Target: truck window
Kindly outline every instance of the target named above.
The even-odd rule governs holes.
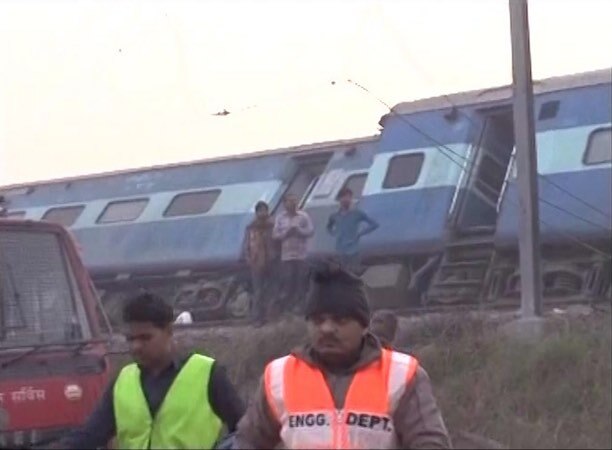
[[[58,236],[54,232],[34,230],[12,230],[0,229],[0,348],[66,343],[92,338],[83,305],[83,301],[76,286],[75,279]]]

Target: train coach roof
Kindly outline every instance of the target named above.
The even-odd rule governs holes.
[[[8,196],[15,195],[42,185],[59,184],[72,182],[87,179],[88,180],[100,178],[105,178],[113,176],[130,175],[151,171],[182,167],[198,164],[203,164],[261,157],[278,154],[290,154],[296,157],[305,156],[322,152],[347,150],[359,144],[365,144],[376,141],[381,136],[377,135],[350,139],[329,141],[295,146],[249,152],[175,163],[165,164],[143,167],[81,175],[69,177],[29,182],[0,186],[0,195]]]
[[[393,112],[384,115],[379,123],[383,126],[386,118],[394,114],[409,114],[426,111],[482,103],[502,100],[512,98],[512,85],[506,85],[497,87],[456,93],[412,101],[399,103],[393,107]],[[570,75],[558,76],[540,80],[534,80],[534,93],[536,94],[580,87],[612,83],[612,68],[598,70]]]
[[[328,151],[340,151],[344,148],[348,149],[359,144],[373,142],[380,138],[380,135],[359,138],[330,141],[266,150],[167,164],[82,175],[77,176],[0,186],[0,193],[7,196],[42,185],[66,183],[86,179],[93,179],[132,174],[199,164],[254,158],[277,154],[291,154],[298,157],[304,155]],[[466,105],[506,99],[510,98],[512,94],[511,86],[500,86],[502,87],[484,89],[446,95],[400,103],[393,107],[393,112],[383,115],[379,123],[382,127],[387,118],[394,114],[406,114]],[[539,93],[607,83],[611,82],[611,68],[570,75],[554,77],[534,82],[534,92]]]

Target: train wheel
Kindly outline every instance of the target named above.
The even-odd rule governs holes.
[[[125,304],[127,297],[126,293],[118,292],[106,291],[104,296],[101,299],[102,306],[110,322],[114,326],[121,324],[122,320],[121,318],[122,314],[122,310]]]
[[[189,310],[193,308],[196,304],[195,297],[195,293],[190,290],[181,290],[175,298],[173,304],[175,308],[182,311],[185,310]]]
[[[198,303],[198,309],[201,309],[209,311],[217,311],[223,308],[223,292],[219,288],[215,287],[208,287],[202,289],[198,291],[197,297]]]
[[[247,291],[242,290],[235,295],[228,299],[226,306],[227,315],[233,318],[247,318],[250,312],[251,302],[250,296]]]

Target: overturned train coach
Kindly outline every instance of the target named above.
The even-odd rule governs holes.
[[[382,132],[374,137],[309,145],[195,162],[5,187],[0,192],[8,202],[8,215],[58,222],[71,229],[81,246],[83,257],[110,315],[115,318],[124,298],[142,288],[158,291],[180,308],[191,310],[196,321],[246,316],[249,302],[248,274],[240,261],[243,234],[258,200],[267,201],[276,213],[286,192],[295,193],[315,223],[316,233],[309,248],[312,259],[333,256],[334,242],[324,229],[329,215],[336,209],[336,195],[344,185],[353,188],[361,208],[380,223],[380,229],[361,240],[365,270],[362,276],[370,291],[374,307],[416,307],[465,303],[500,305],[518,301],[520,290],[518,262],[518,201],[515,169],[511,87],[500,87],[399,104],[381,120]],[[545,299],[610,299],[611,207],[611,70],[604,70],[543,80],[535,83],[535,111],[538,157],[540,222]]]

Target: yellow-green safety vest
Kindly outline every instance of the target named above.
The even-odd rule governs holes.
[[[170,387],[156,415],[152,418],[140,381],[140,370],[136,364],[130,364],[122,369],[114,385],[113,398],[118,449],[212,449],[218,439],[222,428],[222,422],[210,405],[208,394],[208,386],[214,359],[194,353],[184,365]]]

